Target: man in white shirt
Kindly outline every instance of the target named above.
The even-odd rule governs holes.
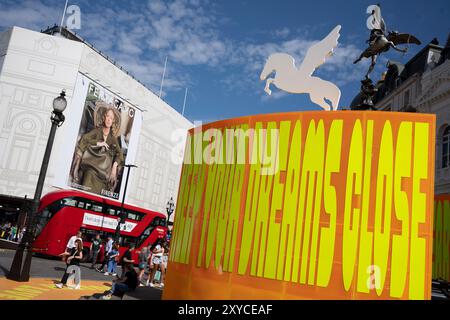
[[[78,231],[76,235],[72,236],[67,243],[65,252],[59,255],[61,256],[63,261],[65,262],[68,256],[72,255],[71,254],[72,249],[76,247],[75,241],[78,239],[82,242],[82,235],[81,231]]]
[[[76,235],[72,236],[69,240],[66,246],[66,252],[69,253],[70,253],[71,249],[75,248],[76,246],[75,242],[78,238],[81,242],[82,240],[82,235],[81,231],[78,231]]]

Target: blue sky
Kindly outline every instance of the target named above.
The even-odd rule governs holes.
[[[186,86],[188,93],[185,115],[189,120],[207,122],[246,115],[303,110],[322,110],[310,101],[307,95],[291,95],[274,88],[270,98],[264,91],[265,82],[258,80],[266,59],[271,53],[285,52],[294,56],[299,64],[310,45],[326,36],[337,24],[342,25],[338,48],[330,59],[316,71],[316,75],[337,84],[342,92],[340,107],[347,107],[359,89],[360,82],[368,68],[367,60],[355,66],[353,62],[364,48],[369,32],[366,26],[366,8],[377,1],[355,0],[337,1],[253,0],[241,1],[175,0],[171,1],[149,0],[108,1],[70,0],[69,4],[77,4],[81,8],[82,29],[77,31],[82,37],[116,61],[158,95],[166,55],[169,58],[163,97],[172,107],[181,112]],[[446,0],[435,0],[421,1],[381,1],[382,14],[389,30],[412,33],[422,41],[422,46],[411,46],[406,56],[393,51],[383,55],[371,78],[378,80],[387,60],[406,62],[426,44],[436,37],[444,44],[450,31],[450,2]],[[15,25],[38,31],[60,21],[65,0],[0,0],[0,31]]]

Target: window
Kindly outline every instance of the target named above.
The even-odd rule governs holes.
[[[92,241],[98,233],[99,234],[101,235],[102,232],[100,231],[92,230],[84,228],[80,228],[80,232],[82,233],[82,239],[83,243],[86,242],[92,242]]]
[[[56,201],[45,208],[38,214],[36,222],[35,237],[39,236],[44,228],[47,224],[50,219],[61,209],[61,203],[60,201]]]
[[[92,208],[91,210],[97,212],[103,212],[103,207],[100,205],[94,204],[93,203]]]
[[[137,240],[138,239],[134,237],[120,236],[119,241],[119,245],[122,247],[127,247],[132,245],[136,246]]]
[[[442,168],[446,168],[450,166],[450,160],[449,162],[450,153],[450,149],[449,151],[450,145],[450,126],[447,126],[444,131],[442,138]]]
[[[106,213],[109,215],[115,216],[119,214],[115,209],[111,208],[107,208]]]
[[[60,203],[60,208],[67,206],[77,208],[88,210],[100,213],[103,213],[104,208],[102,204],[92,201],[85,199],[70,198],[66,198],[61,200],[58,204]],[[127,209],[126,214],[127,219],[137,221],[141,221],[145,215],[144,213],[128,210]],[[105,209],[105,213],[111,216],[120,216],[121,207],[107,206]]]
[[[144,216],[144,214],[138,212],[132,211],[127,211],[127,219],[137,221],[141,221]]]
[[[88,210],[101,213],[102,211],[103,213],[103,206],[100,204],[86,199],[72,198],[66,198],[61,200],[61,206],[63,207],[67,206],[72,207]]]
[[[152,225],[155,226],[162,226],[164,227],[166,223],[166,219],[165,218],[155,217],[153,221],[152,220]]]
[[[138,240],[136,247],[140,247],[151,234],[155,227],[160,226],[161,226],[165,227],[166,223],[166,219],[165,218],[155,217],[150,224],[141,235]]]
[[[150,226],[148,226],[138,239],[138,241],[136,247],[140,247],[144,242],[150,235],[154,228],[154,227],[151,223]]]
[[[130,220],[139,221],[140,221],[143,219],[144,215],[145,214],[133,211],[126,210],[126,218]],[[106,209],[106,214],[113,216],[120,216],[121,208],[119,207],[109,207],[107,208]]]
[[[76,207],[77,205],[77,200],[70,198],[66,198],[62,200],[62,205],[65,206]]]
[[[405,108],[409,106],[410,100],[410,92],[408,89],[404,94],[404,103],[403,105]]]
[[[136,215],[136,214],[129,212],[128,213],[128,219],[133,220],[137,220]]]
[[[155,175],[153,191],[152,198],[152,204],[156,205],[158,204],[161,191],[162,182],[163,178],[163,169],[162,167],[158,167],[155,171]]]

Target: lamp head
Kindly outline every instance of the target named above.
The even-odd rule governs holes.
[[[53,102],[53,108],[55,112],[60,113],[64,112],[67,106],[67,101],[65,97],[65,90],[62,90],[62,91],[59,96],[54,99]]]

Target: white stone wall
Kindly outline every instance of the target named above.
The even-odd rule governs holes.
[[[392,111],[398,111],[402,109],[403,105],[404,94],[408,89],[410,92],[410,104],[420,112],[436,114],[436,148],[435,171],[435,194],[450,194],[450,168],[442,169],[442,133],[446,126],[450,124],[450,60],[446,60],[444,63],[436,67],[431,66],[421,75],[415,75],[409,78],[396,89],[394,93],[382,100],[378,107],[381,109],[386,108],[390,105]]]
[[[445,194],[450,193],[450,170],[448,167],[444,169],[442,167],[442,135],[443,131],[447,125],[450,125],[450,60],[449,60],[435,68],[424,73],[421,82],[422,94],[417,101],[417,108],[422,112],[435,113],[437,117],[436,122],[436,141],[435,184],[435,194]]]
[[[12,31],[13,30],[8,30],[8,31],[1,33],[0,34],[0,72],[1,72],[5,58],[11,35]]]
[[[62,89],[66,89],[68,102],[70,103],[78,71],[83,44],[30,31],[25,29],[14,27],[10,32],[11,34],[0,76],[0,193],[15,196],[32,198],[34,193],[51,125],[50,117],[52,109],[52,101],[60,93]],[[63,137],[57,135],[43,193],[50,191],[55,173],[51,164],[58,151],[57,145],[63,142]],[[3,45],[1,51],[6,51]]]
[[[0,34],[0,133],[0,194],[32,198],[34,192],[51,125],[50,119],[53,99],[58,96],[62,89],[66,89],[69,110],[71,106],[71,100],[75,87],[78,73],[82,73],[143,111],[143,124],[139,140],[139,148],[135,163],[139,168],[131,170],[127,193],[127,202],[135,205],[164,213],[167,202],[172,196],[176,202],[182,163],[172,162],[172,156],[183,158],[178,147],[182,145],[192,124],[161,99],[110,61],[85,44],[20,28],[15,27],[11,30]],[[58,145],[73,142],[67,141],[57,132],[43,193],[51,192],[55,173],[53,164],[58,153]],[[182,138],[177,141],[173,139],[173,133],[181,133]]]

